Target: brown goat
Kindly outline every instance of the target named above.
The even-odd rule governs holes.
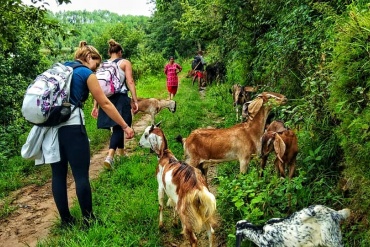
[[[241,120],[240,117],[239,111],[241,106],[248,101],[251,100],[251,94],[254,92],[256,92],[256,88],[254,87],[246,86],[242,86],[238,84],[234,84],[231,89],[230,92],[232,94],[233,100],[233,105],[235,109],[236,113],[236,120],[239,121]]]
[[[154,124],[155,120],[155,115],[159,113],[162,109],[168,108],[170,112],[175,113],[176,111],[176,101],[172,100],[168,100],[152,98],[139,98],[138,101],[138,112],[143,112],[151,115],[151,123]],[[133,102],[130,103],[133,104]]]
[[[185,156],[185,162],[192,166],[196,167],[202,170],[203,174],[206,176],[209,164],[235,160],[239,160],[241,174],[247,171],[248,165],[253,155],[259,154],[261,146],[260,142],[263,134],[267,117],[274,104],[280,105],[285,103],[287,100],[285,96],[277,93],[267,92],[263,92],[254,99],[248,106],[248,116],[246,122],[237,124],[231,127],[223,129],[195,129],[187,138],[177,137],[177,141],[182,142]]]
[[[281,177],[285,177],[285,170],[288,169],[289,171],[289,178],[292,178],[294,175],[296,163],[296,158],[298,151],[298,140],[296,134],[291,130],[289,130],[284,127],[282,122],[277,121],[273,121],[269,126],[266,131],[262,138],[262,143],[261,154],[262,158],[261,165],[262,170],[261,175],[263,175],[263,171],[266,165],[267,160],[270,152],[275,151],[276,157],[274,162],[276,170]]]
[[[272,131],[280,133],[288,129],[285,126],[283,121],[279,120],[275,120],[270,123],[271,124],[266,125],[266,131]]]
[[[183,228],[183,232],[187,237],[192,247],[197,247],[197,238],[194,234],[206,228],[209,240],[209,246],[213,247],[213,237],[214,231],[212,225],[215,225],[216,200],[213,194],[207,188],[206,180],[203,176],[200,170],[188,165],[184,162],[178,161],[171,151],[168,149],[167,140],[163,132],[157,125],[147,126],[140,140],[140,146],[149,148],[157,154],[158,158],[158,165],[156,171],[156,175],[158,183],[158,195],[160,215],[159,216],[159,227],[163,228],[163,206],[164,192],[169,198],[167,205],[169,204],[175,207],[175,211],[179,215]]]

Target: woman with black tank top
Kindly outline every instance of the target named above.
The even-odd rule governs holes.
[[[123,84],[121,91],[112,95],[108,98],[114,105],[127,124],[131,126],[132,122],[132,109],[135,114],[138,110],[138,107],[135,83],[133,78],[132,65],[130,61],[122,58],[123,49],[121,45],[111,38],[108,42],[109,46],[108,51],[110,58],[109,60],[118,64],[120,71],[120,80]],[[97,128],[112,130],[109,146],[108,154],[104,162],[104,167],[110,170],[114,168],[113,163],[114,156],[117,150],[118,155],[124,155],[124,132],[117,122],[104,112],[103,109],[99,108],[97,103],[95,100],[91,116],[97,119]],[[131,100],[127,93],[130,92],[134,104],[133,105],[134,109],[131,108]]]

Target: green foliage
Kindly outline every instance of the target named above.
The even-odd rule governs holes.
[[[50,168],[47,166],[43,166],[37,167],[34,165],[34,161],[26,160],[18,156],[13,156],[15,157],[5,159],[4,157],[0,157],[1,161],[0,172],[0,196],[2,208],[0,211],[0,218],[3,218],[17,208],[11,205],[12,199],[7,197],[11,191],[13,191],[30,184],[34,184],[39,185],[43,184],[50,179]]]
[[[98,50],[101,51],[102,56],[106,59],[109,57],[107,52],[108,48],[108,40],[113,39],[121,44],[124,49],[123,57],[129,59],[132,57],[137,55],[138,51],[138,45],[143,38],[144,34],[141,30],[137,30],[129,29],[122,23],[118,23],[115,25],[111,26],[104,32],[100,36],[96,36],[93,41],[93,42]]]
[[[143,47],[139,47],[138,52],[138,57],[137,57],[132,60],[135,79],[135,80],[138,79],[144,75],[154,75],[163,74],[163,70],[164,66],[165,65],[167,60],[163,58],[162,54],[160,53],[149,52]]]
[[[29,47],[25,45],[23,45],[18,48],[21,59],[17,59],[15,56],[6,57],[1,54],[0,59],[2,63],[0,66],[0,74],[2,75],[0,79],[0,98],[2,99],[0,102],[0,133],[1,137],[0,144],[0,159],[4,158],[5,159],[18,154],[20,149],[19,136],[25,132],[28,128],[27,124],[22,116],[20,111],[25,90],[36,75],[39,66],[43,63],[42,59],[37,60],[36,54],[32,53],[27,54],[27,50],[39,46],[37,45],[33,45]],[[28,62],[28,66],[34,66],[34,70],[30,71],[26,63],[22,62],[25,58]]]
[[[331,205],[336,204],[338,208],[343,207],[343,203],[340,199],[340,195],[337,191],[333,190],[326,177],[316,174],[317,179],[312,180],[303,167],[299,169],[299,175],[291,179],[282,179],[277,176],[273,166],[267,166],[263,177],[259,176],[260,172],[255,167],[256,160],[253,160],[249,169],[248,174],[244,175],[239,174],[234,179],[229,172],[218,172],[225,175],[218,176],[218,189],[217,198],[219,211],[223,213],[223,219],[228,219],[223,222],[225,228],[229,229],[229,244],[231,245],[234,240],[234,235],[235,222],[242,219],[246,219],[257,225],[261,225],[267,220],[273,218],[283,218],[288,216],[292,213],[310,205],[316,204]]]
[[[62,49],[65,47],[72,49],[78,45],[81,40],[86,40],[87,42],[92,44],[100,51],[104,58],[108,57],[107,51],[108,45],[107,43],[109,39],[113,38],[124,47],[124,52],[123,57],[130,58],[137,53],[137,46],[143,37],[143,31],[147,24],[148,17],[140,16],[123,16],[107,11],[100,10],[91,12],[83,11],[73,11],[59,12],[52,15],[52,16],[60,21],[68,31],[66,33],[71,35],[65,40],[58,40],[56,44],[64,47],[59,47],[56,49]]]
[[[179,25],[178,21],[179,21],[183,12],[183,8],[180,1],[174,1],[169,4],[165,1],[156,1],[156,7],[159,11],[154,12],[154,17],[149,24],[148,29],[150,32],[148,33],[146,42],[150,51],[158,52],[162,53],[164,58],[168,58],[169,56],[174,55],[177,51],[181,56],[186,57],[195,54],[198,49],[197,43],[195,42],[200,41],[192,39],[187,35],[182,35],[182,34],[178,26]]]
[[[99,219],[99,223],[93,225],[88,230],[80,231],[83,226],[81,222],[69,230],[62,231],[57,229],[54,230],[57,235],[39,243],[38,246],[128,246],[160,246],[160,238],[158,229],[157,184],[154,174],[156,162],[155,156],[147,154],[144,156],[142,151],[138,151],[137,154],[121,159],[117,164],[114,173],[108,172],[104,172],[99,179],[93,182],[92,186],[93,192],[94,210]],[[79,218],[81,217],[77,204],[72,213]],[[120,233],[125,232],[124,236]]]
[[[16,155],[30,127],[19,114],[24,90],[34,77],[55,61],[65,61],[73,58],[73,52],[79,41],[84,40],[98,47],[101,53],[106,57],[107,41],[113,37],[125,47],[125,56],[133,62],[135,81],[140,88],[139,97],[167,97],[163,67],[169,55],[174,55],[187,72],[190,67],[190,59],[198,49],[206,50],[206,62],[223,61],[227,68],[227,81],[223,85],[207,87],[206,97],[200,97],[196,88],[190,86],[192,80],[186,79],[181,82],[176,100],[179,106],[176,114],[165,111],[157,116],[171,137],[180,134],[186,137],[195,127],[226,127],[235,124],[235,113],[228,90],[232,84],[259,85],[259,91],[273,91],[282,93],[288,97],[288,104],[273,110],[276,119],[283,119],[299,135],[298,177],[289,182],[277,179],[271,167],[267,174],[272,175],[258,179],[258,171],[251,167],[249,176],[232,178],[232,174],[238,174],[236,165],[231,168],[221,165],[220,178],[225,214],[223,220],[232,237],[235,221],[243,217],[250,217],[260,223],[270,217],[283,216],[289,212],[315,202],[334,207],[348,204],[355,213],[353,221],[344,228],[346,246],[365,246],[369,241],[368,209],[370,205],[368,161],[370,144],[369,139],[369,42],[370,18],[367,0],[305,1],[227,0],[156,1],[156,11],[153,18],[122,16],[105,11],[69,11],[53,15],[40,8],[24,6],[19,0],[14,1],[4,0],[1,11],[0,64],[0,96],[2,100],[0,104],[0,161],[3,165]],[[33,174],[32,164],[16,161],[22,168],[0,167],[4,172],[1,185],[4,194],[29,182],[23,174]],[[88,133],[94,148],[102,147],[109,132],[96,130],[96,122],[89,117],[91,102],[87,102],[86,113]],[[76,246],[87,243],[91,235],[101,232],[99,238],[108,241],[102,229],[97,228],[90,233],[70,242],[66,239],[56,245],[65,246],[72,242]],[[232,198],[227,197],[228,182],[236,186],[242,186],[249,191],[234,189]],[[172,149],[181,157],[183,151],[179,145],[170,143]],[[116,238],[113,225],[108,232],[109,238]],[[292,205],[288,205],[286,191],[290,191]],[[126,238],[138,245],[134,235]],[[135,173],[120,175],[126,179]],[[282,205],[274,205],[274,197]],[[155,239],[152,246],[159,245]],[[138,182],[137,176],[131,183]],[[6,206],[4,211],[13,210]]]
[[[338,19],[336,23],[336,27],[337,32],[333,34],[333,57],[329,65],[330,70],[333,72],[332,77],[333,82],[330,87],[331,92],[330,99],[330,108],[338,119],[339,123],[334,133],[338,136],[340,146],[342,147],[344,152],[345,174],[345,179],[350,182],[349,190],[352,195],[351,204],[358,210],[365,213],[370,204],[369,195],[366,184],[369,184],[370,174],[368,167],[370,144],[369,134],[370,128],[369,129],[370,110],[369,105],[370,71],[369,54],[370,14],[369,10],[358,5],[353,4],[348,15]],[[368,224],[368,220],[362,220],[362,224]]]

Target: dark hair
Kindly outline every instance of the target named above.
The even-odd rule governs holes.
[[[121,52],[119,51],[123,51],[123,49],[121,45],[113,39],[110,39],[108,42],[109,46],[108,51],[109,54]]]
[[[174,61],[174,56],[170,56],[169,59],[169,60],[173,59]]]

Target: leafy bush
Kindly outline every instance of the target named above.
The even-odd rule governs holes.
[[[370,23],[370,11],[359,4],[350,6],[349,15],[338,19],[336,25],[337,32],[333,34],[334,38],[332,58],[329,67],[332,72],[332,83],[330,87],[331,92],[329,105],[338,120],[339,124],[335,129],[335,133],[344,152],[343,162],[345,167],[346,192],[350,195],[352,208],[360,214],[364,214],[368,216],[368,209],[370,206],[370,193],[368,189],[370,182],[370,173],[368,167],[368,162],[370,159],[370,127],[369,123],[370,115],[370,110],[369,106],[370,100],[370,67],[368,45],[369,47]],[[359,221],[359,227],[369,227],[368,219],[365,217]],[[369,243],[369,229],[362,234]]]

